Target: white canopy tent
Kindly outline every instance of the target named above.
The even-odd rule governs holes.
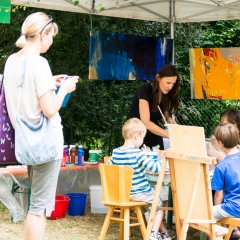
[[[213,21],[221,20],[240,19],[240,0],[11,0],[11,4],[16,5],[20,5],[32,7],[48,9],[82,13],[124,18],[144,20],[160,22],[169,22],[171,25],[171,38],[174,39],[174,23],[194,22]],[[173,57],[173,63],[174,61],[174,55]]]
[[[240,19],[240,0],[13,0],[10,2],[14,5],[23,5],[41,8],[65,11],[100,15],[124,18],[137,19],[161,22],[176,22],[180,23],[187,22],[214,21],[219,20]]]
[[[33,7],[81,13],[115,17],[144,20],[160,22],[169,22],[171,25],[171,38],[174,38],[174,23],[194,22],[213,21],[221,20],[240,19],[240,0],[13,0],[10,2],[14,5],[21,5]]]

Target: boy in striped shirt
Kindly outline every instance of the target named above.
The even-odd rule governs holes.
[[[161,171],[161,166],[160,162],[148,158],[146,154],[139,148],[143,143],[144,138],[146,133],[146,128],[142,121],[137,118],[132,118],[127,120],[122,129],[122,133],[124,140],[124,144],[120,147],[114,149],[111,158],[108,162],[108,164],[122,165],[126,165],[132,167],[134,171],[132,182],[131,195],[131,200],[138,201],[143,201],[151,203],[153,202],[154,195],[154,191],[151,187],[146,177],[146,170],[157,173]],[[163,240],[161,239],[169,240],[173,239],[169,236],[169,232],[162,221],[163,217],[163,211],[159,209],[156,213],[152,230],[150,240]],[[160,195],[158,206],[161,207],[163,203]],[[162,233],[158,233],[159,229],[161,229]]]

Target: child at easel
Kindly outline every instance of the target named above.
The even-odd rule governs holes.
[[[215,206],[213,207],[214,215],[214,219],[219,220],[228,217],[240,217],[240,170],[240,152],[237,146],[239,142],[239,130],[235,125],[228,123],[217,125],[214,134],[219,145],[222,150],[227,156],[216,166],[212,180],[212,189],[215,190],[214,198],[214,202]]]
[[[139,119],[135,118],[131,118],[127,120],[122,129],[122,133],[124,140],[124,144],[120,147],[114,149],[111,158],[108,162],[108,164],[123,165],[132,167],[134,170],[132,186],[131,193],[131,199],[135,201],[143,201],[151,203],[153,202],[154,194],[154,190],[150,186],[147,179],[145,174],[146,170],[149,170],[156,173],[160,172],[161,168],[160,162],[148,158],[146,154],[139,148],[143,143],[143,140],[146,133],[146,128],[144,124]],[[158,210],[155,215],[154,222],[150,238],[150,240],[172,240],[170,233],[162,221],[163,217],[163,210]],[[161,196],[160,196],[158,204],[159,207],[162,207],[163,203]],[[159,233],[159,227],[163,231]]]
[[[231,123],[235,125],[238,129],[240,133],[240,111],[235,109],[229,109],[231,110],[227,110],[221,113],[220,118],[220,122],[223,123]],[[215,137],[216,136],[212,136],[210,139],[210,142],[208,148],[208,155],[211,156],[216,157],[217,159],[217,161],[221,161],[226,155],[221,149],[219,146],[218,142]],[[240,238],[240,230],[237,228],[235,228],[231,236],[231,238],[238,239]],[[238,148],[239,150],[239,146],[238,144]],[[237,143],[239,144],[240,141]],[[239,139],[240,140],[240,136]]]

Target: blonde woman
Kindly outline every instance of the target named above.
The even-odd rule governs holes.
[[[41,54],[47,52],[53,42],[53,39],[58,32],[58,27],[53,18],[41,12],[37,12],[28,16],[23,23],[21,30],[21,35],[16,44],[21,50],[11,55],[7,60],[4,72],[4,85],[8,112],[13,126],[15,127],[16,114],[18,110],[24,118],[35,124],[39,122],[42,112],[47,118],[51,118],[54,123],[55,136],[58,152],[58,156],[50,162],[40,165],[28,166],[31,188],[31,194],[30,205],[25,224],[25,240],[40,240],[44,239],[46,221],[46,217],[49,216],[54,208],[55,200],[55,194],[62,155],[63,143],[63,137],[61,119],[58,112],[67,93],[69,93],[75,90],[78,77],[70,78],[62,82],[64,75],[53,76],[48,62]],[[18,83],[24,75],[24,83],[21,92],[21,96],[18,108]],[[55,91],[57,86],[61,88],[56,95]]]

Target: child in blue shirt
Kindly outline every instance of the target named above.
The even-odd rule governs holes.
[[[215,190],[214,198],[214,202],[215,206],[213,207],[214,215],[214,219],[219,220],[228,217],[240,217],[240,158],[240,154],[239,150],[237,146],[239,142],[239,131],[235,124],[228,123],[223,124],[219,124],[216,128],[214,134],[219,145],[222,150],[226,155],[224,159],[218,163],[214,171],[214,174],[212,180],[212,189]]]
[[[114,149],[111,158],[108,162],[108,164],[123,165],[131,166],[134,170],[132,181],[131,196],[131,200],[140,201],[145,201],[151,203],[153,202],[154,192],[150,186],[146,177],[146,169],[156,173],[160,172],[161,168],[160,162],[148,158],[146,154],[139,148],[143,143],[143,140],[146,133],[146,128],[142,121],[137,118],[131,118],[127,120],[122,129],[122,133],[124,140],[124,144],[120,147]],[[155,240],[160,239],[171,240],[170,233],[165,226],[162,221],[163,217],[163,210],[158,210],[155,215],[153,227],[151,235],[149,240]],[[163,203],[160,195],[158,206],[161,207]],[[160,227],[162,231],[161,235],[158,231]]]

